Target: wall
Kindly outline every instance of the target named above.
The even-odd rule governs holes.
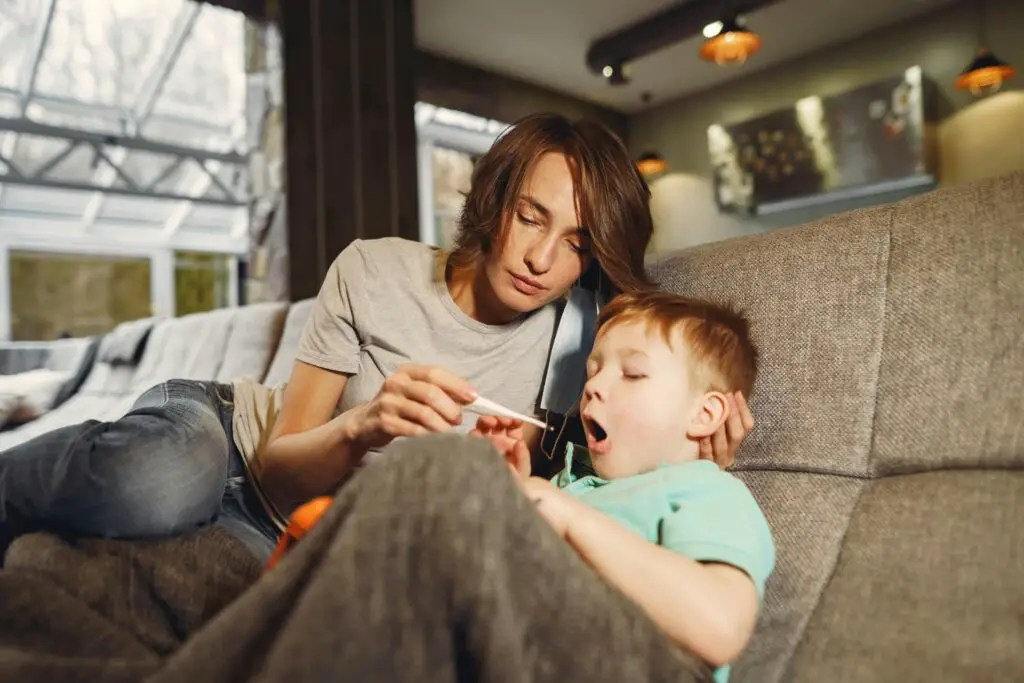
[[[657,222],[653,250],[662,251],[796,223],[898,197],[868,198],[791,215],[752,220],[717,215],[710,181],[711,171],[707,148],[707,127],[714,123],[734,123],[787,107],[807,95],[831,95],[897,74],[915,63],[938,88],[943,120],[938,132],[941,152],[940,179],[943,183],[961,182],[1024,167],[1024,74],[1020,73],[997,96],[977,101],[969,94],[955,89],[952,82],[977,52],[979,15],[984,17],[988,45],[1002,59],[1024,71],[1024,3],[1019,0],[987,0],[980,14],[974,2],[959,3],[791,63],[772,67],[714,89],[672,102],[630,118],[628,140],[635,155],[654,148],[667,159],[673,174],[652,183],[655,202],[663,218]],[[715,216],[712,228],[703,227],[708,216]]]

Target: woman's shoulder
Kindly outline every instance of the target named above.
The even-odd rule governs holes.
[[[439,248],[420,242],[398,237],[384,237],[372,239],[356,239],[342,253],[352,250],[359,253],[364,260],[377,263],[426,262],[432,262]]]
[[[386,237],[365,240],[360,238],[350,243],[336,258],[334,267],[342,277],[348,277],[357,271],[365,278],[372,279],[377,276],[382,276],[394,281],[403,275],[411,275],[417,278],[421,273],[431,272],[439,251],[436,247],[423,243],[398,237]]]

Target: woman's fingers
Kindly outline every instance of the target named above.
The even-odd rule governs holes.
[[[741,392],[736,392],[735,397],[741,421],[747,433],[754,428],[755,424],[754,417],[745,398]]]
[[[699,459],[714,461],[714,451],[712,442],[710,437],[702,437],[699,442]]]
[[[712,443],[713,456],[712,460],[721,467],[727,467],[731,465],[733,460],[733,454],[730,449],[726,433],[726,428],[723,426],[716,431],[710,438]]]
[[[745,436],[746,432],[738,406],[736,399],[734,394],[728,394],[727,399],[729,406],[729,413],[725,423],[725,428],[728,445],[734,450]]]
[[[412,380],[403,384],[401,388],[404,397],[427,408],[450,425],[460,424],[462,420],[462,407],[438,386],[425,382]]]
[[[464,379],[445,369],[435,366],[409,364],[403,365],[393,377],[403,375],[415,381],[430,384],[439,388],[451,397],[464,405],[469,403],[476,399],[478,394],[471,384]]]

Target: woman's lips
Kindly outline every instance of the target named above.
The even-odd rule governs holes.
[[[518,291],[528,296],[534,296],[547,289],[537,281],[511,273],[513,284]]]

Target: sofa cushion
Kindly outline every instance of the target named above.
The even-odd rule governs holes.
[[[34,420],[50,410],[61,388],[70,377],[70,372],[42,368],[13,375],[0,376],[0,395],[16,398],[16,406],[7,416],[4,424],[20,424]]]
[[[901,203],[895,209],[888,283],[885,344],[878,391],[872,471],[879,476],[949,468],[1021,468],[1024,464],[1024,349],[1022,342],[1022,302],[1024,298],[1024,172],[1006,177],[943,191],[936,200],[927,196]]]
[[[155,322],[155,318],[146,318],[122,323],[104,337],[98,352],[98,360],[114,365],[135,365],[138,361],[142,354],[146,340]]]
[[[803,640],[782,680],[794,683],[892,681],[1017,681],[1024,670],[1022,645],[1024,610],[1024,546],[1020,520],[1024,519],[1024,473],[992,470],[935,472],[881,479],[868,484],[853,514],[835,570],[804,633]],[[757,675],[746,680],[768,680]]]
[[[750,403],[758,423],[738,453],[735,471],[761,503],[776,539],[777,559],[753,641],[733,669],[732,682],[912,680],[990,680],[1022,666],[1019,575],[1024,574],[1024,537],[1016,520],[1024,517],[1024,420],[1024,357],[1020,353],[1024,239],[1019,217],[1024,213],[1024,172],[974,185],[945,189],[895,204],[837,216],[808,226],[708,245],[653,261],[651,275],[668,290],[735,303],[751,315],[753,336],[761,351],[761,371]]]
[[[189,326],[189,351],[186,355],[185,360],[175,377],[189,379],[210,381],[214,380],[225,358],[227,344],[236,310],[228,308],[187,316],[191,319]]]
[[[711,244],[655,260],[648,269],[659,286],[675,293],[732,303],[750,315],[752,336],[760,351],[759,373],[750,403],[758,424],[738,453],[735,470],[768,468],[866,476],[883,329],[891,206],[859,211],[799,228]]]
[[[279,344],[288,306],[280,301],[246,306],[235,310],[232,318],[230,331],[226,341],[223,360],[215,378],[218,382],[229,382],[238,378],[246,377],[259,381],[263,378]]]
[[[79,359],[77,365],[73,367],[73,373],[63,385],[54,400],[53,408],[58,408],[80,390],[91,371],[95,363],[102,337],[96,337],[90,339]],[[51,367],[49,363],[46,367]]]
[[[291,305],[288,311],[281,337],[272,362],[263,381],[266,386],[272,387],[288,380],[292,370],[303,330],[312,310],[315,299],[307,299]]]

